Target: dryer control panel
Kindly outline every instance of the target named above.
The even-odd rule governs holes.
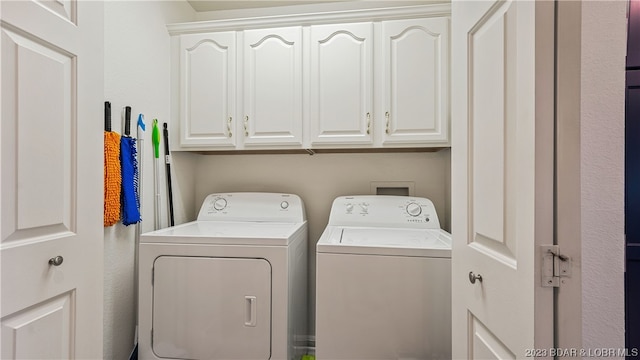
[[[393,227],[428,229],[440,229],[439,219],[432,201],[426,198],[399,196],[377,195],[363,195],[361,196],[343,196],[335,199],[332,206],[328,225],[341,226]]]
[[[292,194],[268,193],[218,193],[208,195],[205,199],[199,213],[197,221],[256,221],[265,222],[298,223],[304,222],[306,218],[303,202],[299,196]]]

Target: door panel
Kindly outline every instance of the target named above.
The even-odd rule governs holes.
[[[516,359],[516,357],[502,342],[498,337],[494,334],[476,318],[470,315],[469,324],[470,333],[467,335],[470,340],[470,352],[474,355],[473,359]]]
[[[260,259],[198,257],[159,256],[154,263],[153,314],[152,344],[154,353],[160,357],[187,359],[269,359],[271,351],[271,267],[267,260]]]
[[[515,7],[506,5],[504,11],[496,11],[474,27],[469,34],[470,94],[471,109],[468,121],[470,136],[469,181],[472,185],[471,190],[472,217],[470,221],[470,235],[471,243],[477,250],[489,254],[498,255],[513,268],[517,266],[515,256],[516,240],[514,236],[510,236],[514,225],[513,216],[515,210],[511,195],[515,185],[514,173],[517,169],[513,161],[516,150],[514,141],[516,137],[517,119],[514,113],[514,93],[507,90],[515,88],[516,75],[513,63],[515,57],[508,51],[514,51],[515,31]]]
[[[15,70],[3,79],[15,102],[7,104],[6,130],[13,136],[2,139],[7,149],[12,149],[3,163],[15,175],[3,184],[4,194],[14,194],[5,198],[5,204],[16,211],[6,211],[7,216],[2,216],[2,244],[32,238],[33,234],[55,236],[61,232],[72,231],[70,222],[72,210],[70,205],[71,181],[75,176],[71,167],[73,162],[71,148],[71,129],[76,127],[76,118],[71,116],[72,92],[76,91],[71,77],[73,58],[51,44],[41,44],[20,30],[2,29],[3,64]],[[49,119],[49,121],[20,121],[20,119]],[[33,107],[33,98],[43,100]],[[36,143],[39,151],[33,151]]]
[[[448,81],[449,67],[449,18],[428,18],[426,19],[387,21],[382,23],[384,57],[385,103],[385,126],[383,143],[387,145],[410,142],[420,143],[425,141],[447,143],[449,133],[448,125],[449,113]]]
[[[72,340],[75,334],[75,329],[72,316],[75,311],[75,292],[72,291],[55,298],[53,298],[7,317],[2,320],[2,359],[14,358],[23,359],[69,359],[74,352]]]
[[[289,145],[302,145],[302,30],[300,26],[287,28],[260,30],[249,30],[244,32],[244,87],[245,115],[243,127],[245,144],[258,145],[272,144]]]
[[[180,41],[182,94],[181,109],[181,116],[182,132],[181,145],[235,145],[233,122],[235,114],[236,68],[236,50],[235,31],[202,35],[198,34],[182,35]]]
[[[452,164],[453,302],[453,358],[524,358],[526,349],[553,347],[553,289],[541,287],[538,245],[553,244],[553,150],[553,89],[553,51],[553,32],[537,23],[553,18],[553,4],[509,1],[455,1],[452,5]],[[483,278],[473,281],[470,272]]]
[[[97,2],[50,2],[12,1],[1,3],[2,77],[2,117],[0,135],[2,167],[0,209],[2,215],[0,221],[2,358],[102,358],[102,216],[101,197],[102,187],[103,17],[102,4]],[[62,256],[62,263],[53,265],[49,259]]]
[[[311,124],[311,144],[370,144],[372,140],[372,125],[373,117],[371,106],[373,93],[372,72],[373,49],[372,44],[373,25],[369,23],[356,24],[324,25],[311,26],[311,88],[310,92]]]

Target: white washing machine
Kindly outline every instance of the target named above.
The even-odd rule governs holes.
[[[316,297],[316,355],[318,360],[451,359],[451,236],[440,228],[439,221],[432,202],[424,198],[399,196],[350,196],[334,199],[328,224],[317,244]]]
[[[139,282],[139,355],[141,359],[201,359],[212,360],[225,359],[286,360],[299,359],[302,353],[298,353],[296,341],[307,338],[307,224],[302,200],[297,195],[264,193],[226,193],[209,195],[204,201],[196,221],[144,234],[140,239]]]

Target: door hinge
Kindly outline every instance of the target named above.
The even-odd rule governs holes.
[[[559,287],[562,282],[562,278],[569,277],[571,276],[571,260],[568,256],[561,254],[560,250],[558,245],[541,245],[542,263],[542,287]]]

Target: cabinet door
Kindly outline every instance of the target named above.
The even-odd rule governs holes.
[[[244,143],[248,145],[293,145],[298,147],[302,145],[302,27],[288,27],[285,28],[250,30],[244,32],[244,117],[243,121]]]
[[[222,32],[218,33],[184,35],[180,36],[180,49],[181,87],[181,146],[235,146],[236,140],[233,124],[235,111],[236,71],[235,65],[236,57],[235,32]]]
[[[448,88],[448,27],[449,23],[447,18],[428,18],[422,19],[382,22],[382,39],[384,79],[384,112],[380,117],[384,116],[383,145],[409,144],[422,145],[448,143],[449,125]]]
[[[373,89],[372,78],[372,41],[373,27],[372,23],[353,24],[327,25],[312,26],[310,32],[311,41],[310,104],[310,140],[313,145],[324,144],[372,144],[372,116],[371,109]]]

